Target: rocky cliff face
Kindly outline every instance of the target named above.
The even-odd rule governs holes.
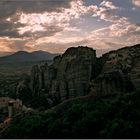
[[[132,47],[128,47],[120,49],[116,51],[112,52],[109,53],[104,56],[103,55],[103,59],[105,56],[106,61],[103,67],[102,72],[102,73],[106,71],[108,71],[117,70],[123,73],[123,75],[127,76],[132,82],[135,88],[137,89],[139,87],[140,81],[140,60],[139,62],[140,58],[140,45],[136,45]]]
[[[97,78],[92,81],[91,82],[91,90],[90,92],[95,94],[95,93],[99,96],[103,95],[119,94],[133,91],[134,90],[139,88],[140,86],[140,45],[136,45],[132,47],[127,47],[114,51],[109,52],[102,56],[102,68],[101,72]]]
[[[140,45],[136,45],[132,47],[128,47],[107,53],[100,58],[97,58],[96,55],[95,50],[91,49],[92,48],[85,47],[69,48],[62,56],[58,56],[54,58],[52,65],[45,64],[40,66],[33,66],[31,72],[31,87],[34,96],[42,94],[46,94],[46,97],[56,101],[62,101],[71,98],[79,96],[83,96],[89,94],[93,94],[97,96],[102,96],[114,94],[120,94],[132,91],[140,87]]]
[[[94,65],[96,61],[96,57],[95,50],[92,49],[87,47],[80,47],[76,48],[70,48],[61,56],[54,57],[53,64],[49,66],[47,64],[39,66],[33,66],[31,72],[31,87],[34,93],[34,95],[38,94],[43,90],[49,98],[50,97],[56,100],[61,100],[61,101],[66,99],[78,96],[82,96],[87,94],[89,89],[89,85],[92,75]]]

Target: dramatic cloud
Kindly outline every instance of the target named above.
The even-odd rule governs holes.
[[[27,50],[28,48],[28,46],[26,46],[27,42],[27,40],[19,39],[11,39],[7,37],[3,38],[0,38],[0,47],[1,51],[6,52],[14,51],[14,52],[18,50]]]
[[[56,4],[54,4],[54,8],[53,10],[46,7],[46,12],[43,5],[48,4],[46,5],[50,5],[53,3],[49,1],[46,4],[45,1],[40,1],[36,2],[36,0],[32,7],[31,4],[34,1],[19,1],[15,1],[3,2],[3,4],[5,8],[5,10],[9,11],[7,16],[7,13],[4,17],[8,16],[6,19],[6,22],[2,22],[1,25],[2,29],[0,34],[1,36],[18,37],[36,37],[47,36],[51,36],[55,34],[64,30],[71,31],[79,31],[74,27],[70,27],[70,26],[69,22],[73,19],[78,19],[83,15],[88,13],[89,14],[93,14],[100,17],[100,19],[102,19],[106,21],[114,22],[120,19],[119,18],[118,16],[114,16],[108,12],[110,11],[108,10],[114,10],[118,8],[112,4],[114,3],[107,1],[103,1],[100,5],[102,6],[98,8],[96,5],[84,6],[84,4],[82,0],[73,1],[71,0],[70,2],[66,1],[63,3],[61,0],[60,3],[56,2],[52,2]],[[8,8],[13,9],[14,13],[8,10]],[[58,5],[62,2],[63,4],[62,6]],[[9,6],[11,2],[12,6],[10,8]],[[5,29],[6,23],[7,24],[6,31]],[[10,18],[9,13],[11,13],[11,17]],[[2,1],[0,4],[2,7]],[[57,10],[59,9],[59,13]],[[38,13],[41,12],[43,13]]]
[[[24,24],[27,26],[20,28],[18,28],[19,34],[23,34],[22,35],[27,32],[36,33],[36,31],[38,35],[38,32],[43,33],[43,35],[45,35],[44,32],[46,33],[46,36],[53,35],[58,32],[65,30],[70,31],[77,31],[75,27],[73,29],[69,24],[70,20],[75,19],[79,19],[81,15],[85,15],[84,14],[96,11],[97,7],[98,6],[89,6],[87,7],[83,5],[83,1],[79,0],[76,1],[71,1],[70,6],[70,8],[63,9],[63,11],[61,12],[45,12],[41,14],[34,13],[32,14],[21,14],[20,18],[19,18],[18,22],[22,24]]]
[[[114,10],[114,9],[118,9],[119,8],[115,6],[115,4],[114,6],[112,2],[108,1],[103,1],[100,5],[106,8]]]
[[[100,17],[100,19],[111,22],[115,22],[121,19],[119,18],[121,17],[112,14],[112,11],[119,9],[119,8],[114,5],[113,4],[112,2],[108,1],[104,1],[99,5],[101,6],[97,9],[96,10],[96,11],[93,16],[95,17],[97,17],[95,16]]]
[[[121,47],[126,46],[132,45],[140,43],[140,27],[139,25],[130,23],[126,18],[121,18],[121,22],[118,22],[106,27],[92,31],[90,34],[88,38],[89,42],[93,43],[93,47],[95,45],[95,41],[97,43],[95,48],[102,48],[100,46],[103,46],[103,48],[109,49],[110,48],[116,49]],[[100,45],[99,47],[96,47],[99,45]]]
[[[11,45],[9,41],[8,43],[8,40],[3,38],[0,38],[0,50],[2,50],[2,52],[5,52],[14,51],[8,47]]]
[[[119,23],[119,22],[115,24],[110,25],[112,26],[107,27],[97,30],[93,31],[93,35],[95,36],[106,37],[104,36],[113,37],[117,37],[115,38],[119,37],[123,37],[132,35],[136,34],[135,35],[137,34],[140,35],[140,26],[135,24],[131,24],[130,22],[126,22],[122,23],[124,22]]]
[[[131,8],[127,6],[131,4],[130,1],[125,1],[126,5],[122,5],[122,0],[116,0],[118,1],[110,0],[93,0],[95,1],[87,0],[24,0],[1,0],[0,3],[0,49],[5,52],[21,50],[26,50],[31,51],[40,49],[45,50],[52,52],[63,52],[69,47],[81,45],[86,45],[98,49],[115,49],[127,45],[131,45],[136,43],[140,43],[140,20],[136,18],[139,17],[140,12],[138,7],[140,6],[139,0],[131,0],[134,6]],[[137,10],[132,10],[134,8]],[[136,15],[133,17],[134,13]]]
[[[71,0],[38,0],[40,1],[36,0],[1,0],[0,3],[0,18],[6,18],[15,14],[18,12],[22,12],[21,11],[25,13],[42,13],[46,11],[49,12],[60,12],[64,9],[61,8],[70,8],[70,4]]]
[[[140,0],[132,0],[132,3],[136,6],[140,7]]]
[[[74,1],[74,0],[64,2],[59,8],[57,7],[64,0],[60,1],[60,3],[47,1],[49,3],[44,3],[44,1],[34,2],[36,3],[32,5],[34,6],[31,6],[31,2],[33,3],[33,1],[25,1],[21,2],[21,3],[14,1],[6,2],[8,3],[7,5],[3,2],[5,5],[9,7],[9,3],[11,2],[12,6],[10,9],[12,9],[13,8],[16,13],[12,12],[13,13],[11,17],[7,17],[6,20],[7,24],[11,25],[9,27],[7,26],[5,32],[5,25],[1,24],[2,28],[2,33],[0,34],[1,36],[24,37],[32,37],[51,36],[55,34],[64,30],[71,31],[79,31],[74,27],[70,27],[70,23],[69,25],[70,20],[75,19],[79,19],[81,15],[92,12],[96,11],[97,7],[92,5],[87,7],[83,5],[83,1],[81,0]],[[55,3],[53,11],[49,9],[43,7],[43,3],[44,4],[52,5],[50,4]],[[38,8],[35,6],[39,5],[39,7]],[[59,9],[59,13],[57,10]],[[41,12],[43,13],[38,13]],[[18,26],[21,25],[23,26]]]

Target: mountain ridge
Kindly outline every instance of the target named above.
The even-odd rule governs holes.
[[[38,51],[29,52],[25,51],[20,51],[16,52],[13,54],[12,54],[5,56],[0,57],[0,61],[7,62],[16,62],[31,61],[38,61],[47,60],[51,60],[56,56],[61,54],[54,53],[54,54],[52,53],[40,50]]]

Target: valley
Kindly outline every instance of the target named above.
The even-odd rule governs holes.
[[[96,50],[85,46],[72,47],[66,50],[64,54],[57,56],[52,60],[41,61],[9,62],[1,64],[0,93],[0,97],[9,97],[12,99],[17,99],[22,101],[22,107],[24,110],[20,110],[20,117],[15,114],[11,117],[13,120],[5,131],[1,133],[1,136],[5,138],[17,138],[24,137],[20,125],[24,122],[32,126],[33,129],[28,129],[29,133],[26,134],[27,138],[64,138],[75,138],[80,135],[79,130],[85,131],[81,137],[86,138],[113,137],[117,138],[111,131],[110,134],[106,132],[115,123],[117,123],[116,120],[111,120],[114,122],[109,122],[107,117],[111,112],[111,116],[118,115],[113,110],[113,103],[116,110],[120,109],[129,116],[129,112],[120,108],[123,106],[123,101],[125,106],[131,108],[131,106],[127,105],[127,100],[133,103],[134,101],[131,97],[135,98],[139,96],[139,75],[139,67],[140,47],[139,44],[130,47],[126,47],[113,51],[107,53],[100,57],[96,57]],[[36,135],[31,135],[38,128],[31,123],[26,121],[29,119],[32,123],[32,120],[41,130],[45,127],[46,132],[41,132]],[[43,121],[43,117],[47,121],[42,124],[45,125],[57,125],[51,129],[51,126],[47,128],[39,123]],[[92,128],[96,131],[96,134],[86,130],[90,128],[89,122],[92,124]],[[55,130],[59,127],[63,127],[64,124],[65,130],[61,129],[61,131]],[[14,131],[21,131],[20,135],[16,135]],[[82,119],[76,117],[80,117],[80,111],[83,115]],[[74,127],[70,128],[72,122],[75,123]],[[118,137],[122,135],[121,131],[118,132]],[[129,131],[127,126],[125,127],[123,126],[126,131]],[[104,110],[110,110],[110,113],[104,112]],[[65,119],[69,119],[65,122],[70,124],[68,125],[64,123]],[[104,122],[105,120],[110,126],[105,125]],[[48,121],[48,117],[55,122]],[[76,118],[79,122],[78,125],[75,121]],[[57,121],[62,121],[62,125],[57,122]],[[99,130],[95,130],[94,125],[97,129],[99,125]],[[15,125],[18,120],[19,126]],[[70,133],[64,131],[69,129]],[[53,137],[53,131],[55,131],[55,136]],[[103,115],[103,119],[101,118],[100,113]],[[66,115],[61,117],[61,113]],[[117,121],[121,118],[116,117]],[[120,101],[121,105],[117,105]],[[82,108],[85,112],[81,112]],[[125,121],[125,125],[129,122]],[[85,122],[85,126],[81,125]],[[27,125],[23,125],[23,129]],[[75,130],[78,133],[75,135]],[[91,120],[90,116],[94,118]],[[138,117],[139,114],[135,113]],[[96,108],[93,108],[95,104]],[[99,118],[95,118],[98,116],[99,114]],[[101,128],[104,126],[105,129]],[[56,115],[59,117],[54,117]],[[58,120],[54,121],[54,119]]]
[[[0,0],[0,139],[132,139],[140,139],[140,0]]]

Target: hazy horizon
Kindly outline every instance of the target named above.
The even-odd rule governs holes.
[[[47,52],[51,54],[58,54],[59,55],[65,53],[66,49],[64,52],[60,53],[57,53],[53,52],[55,53],[43,50],[36,50],[32,51],[24,50],[18,50],[14,52],[0,52],[0,57],[8,56],[18,52],[22,52],[21,51],[30,53],[38,51],[42,51]],[[131,46],[123,46],[123,47],[111,49],[96,49],[95,48],[97,57],[99,57],[106,53],[107,53],[111,51],[123,48],[128,47],[133,47]],[[92,48],[88,46],[83,46],[83,47],[87,47]],[[137,45],[139,44],[135,44],[133,45]],[[77,46],[76,46],[74,47],[79,47]]]
[[[0,56],[7,54],[7,53],[21,51],[21,50],[30,52],[34,51],[41,50],[53,53],[63,53],[67,48],[72,47],[81,46],[86,46],[91,47],[97,50],[115,50],[122,47],[135,45],[140,43],[140,21],[139,17],[140,13],[140,0],[124,0],[122,4],[122,0],[59,0],[55,1],[49,0],[40,0],[36,1],[32,0],[28,1],[24,0],[20,1],[14,0],[1,0],[0,5]]]

